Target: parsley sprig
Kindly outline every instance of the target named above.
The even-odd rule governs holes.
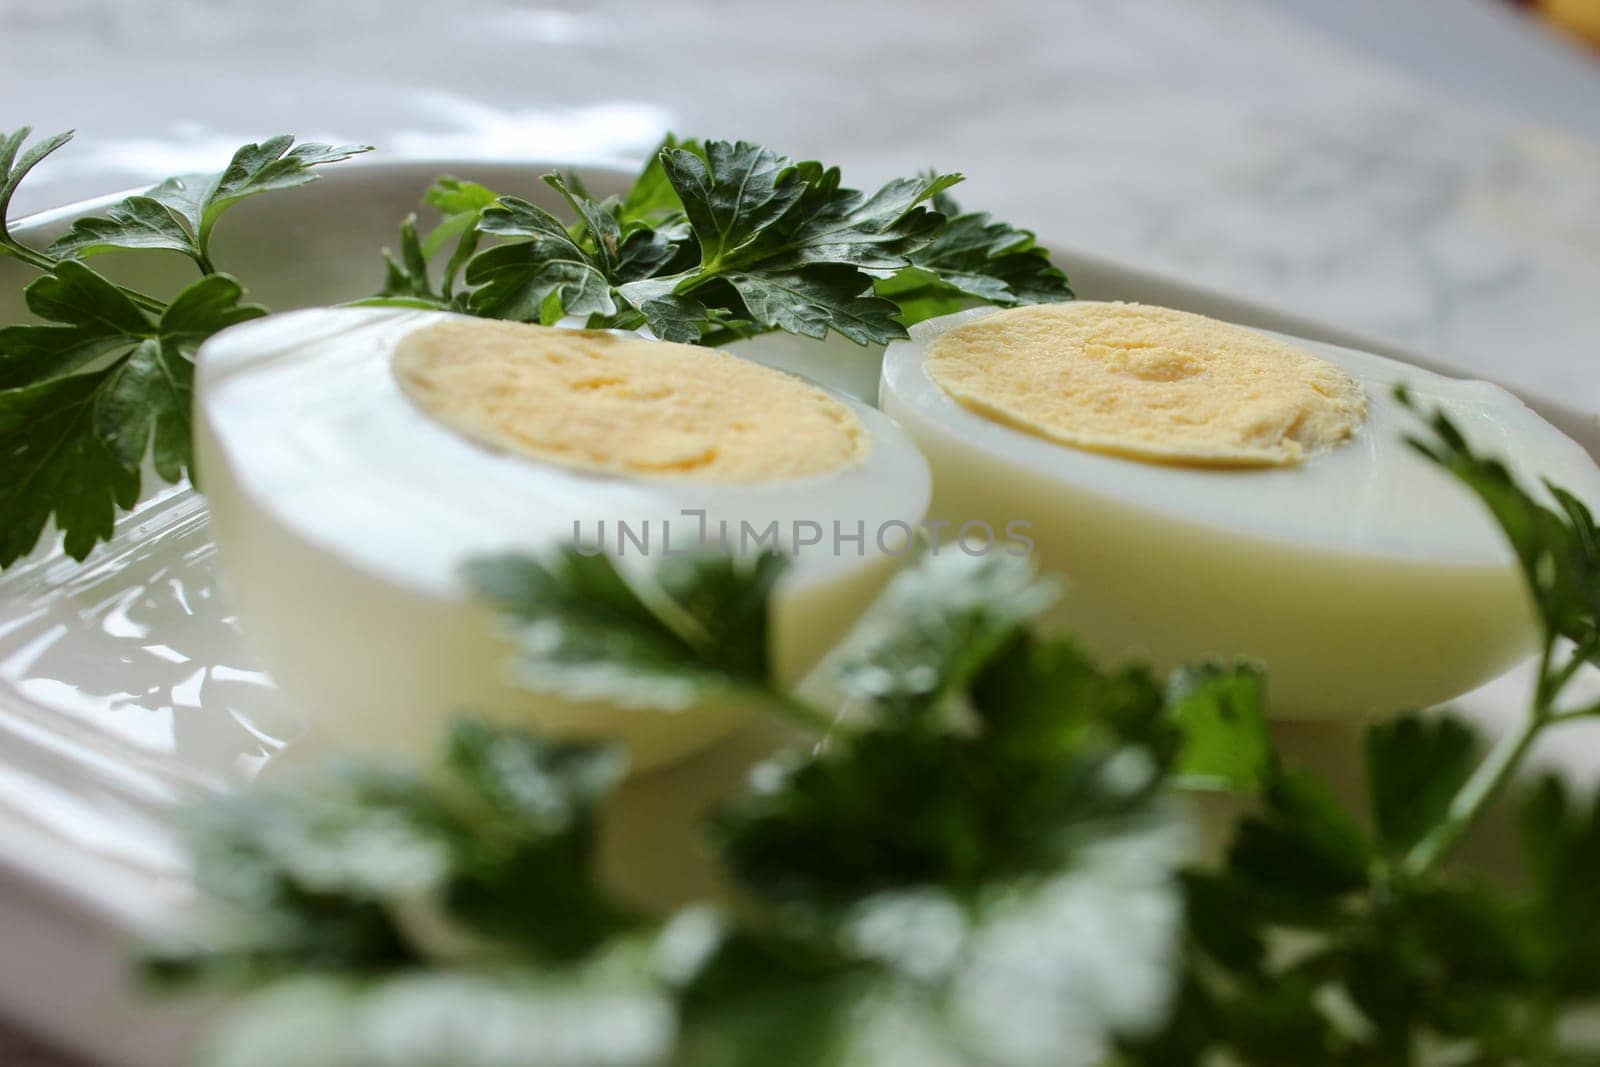
[[[1365,811],[1348,811],[1324,783],[1269,756],[1263,767],[1259,810],[1242,820],[1222,867],[1188,872],[1188,960],[1179,1007],[1161,1036],[1124,1050],[1133,1062],[1184,1065],[1219,1057],[1250,1065],[1432,1064],[1572,1065],[1600,1063],[1600,1041],[1580,1023],[1600,995],[1600,908],[1590,891],[1600,870],[1600,794],[1582,798],[1553,774],[1513,789],[1533,742],[1552,727],[1600,716],[1600,705],[1570,702],[1566,695],[1583,666],[1596,663],[1596,622],[1600,617],[1600,539],[1589,511],[1572,495],[1548,483],[1540,495],[1518,484],[1500,461],[1480,454],[1442,413],[1422,413],[1428,429],[1410,443],[1475,492],[1502,527],[1520,563],[1544,633],[1528,714],[1491,747],[1469,723],[1454,715],[1409,713],[1368,728],[1364,737]],[[1450,861],[1490,808],[1510,794],[1521,861],[1510,888],[1453,870]]]
[[[502,610],[531,684],[571,699],[605,699],[650,714],[730,691],[808,731],[811,739],[763,765],[709,817],[707,843],[740,902],[648,915],[619,905],[595,868],[595,828],[621,764],[606,746],[559,744],[467,722],[457,726],[441,770],[426,776],[348,768],[312,789],[224,799],[198,837],[202,883],[250,920],[224,943],[160,958],[158,974],[256,990],[214,1048],[218,1063],[451,1062],[702,1064],[1200,1065],[1595,1064],[1600,1048],[1570,1021],[1600,996],[1600,803],[1552,776],[1512,788],[1533,736],[1600,710],[1563,699],[1582,662],[1592,662],[1600,539],[1585,509],[1556,487],[1527,491],[1437,414],[1414,444],[1484,498],[1522,560],[1545,630],[1545,654],[1526,725],[1492,748],[1459,717],[1408,713],[1366,729],[1364,808],[1350,809],[1326,783],[1277,757],[1264,726],[1265,676],[1252,665],[1199,664],[1163,682],[1138,667],[1101,670],[1067,640],[1032,633],[1031,621],[1056,593],[1012,557],[927,556],[900,577],[802,696],[772,680],[763,624],[782,559],[678,558],[656,575],[625,574],[604,557],[493,558],[471,568],[478,589]],[[1449,861],[1493,801],[1512,793],[1524,862],[1510,888],[1459,871]],[[1255,797],[1219,864],[1196,866],[1180,790],[1195,787]]]
[[[663,1012],[657,1039],[616,1062],[738,1065],[781,1062],[881,1063],[899,1042],[929,1062],[1047,1065],[1096,1062],[1116,1041],[1157,1027],[1174,993],[1186,828],[1163,783],[1185,749],[1164,686],[1142,669],[1102,673],[1068,642],[1031,636],[1026,624],[1052,597],[1015,558],[932,557],[902,577],[834,671],[854,713],[792,715],[827,739],[781,755],[717,813],[709,830],[716,856],[747,897],[738,910],[699,905],[662,917],[623,910],[594,871],[594,813],[615,781],[620,755],[601,745],[555,745],[516,731],[459,724],[440,772],[425,777],[346,769],[315,788],[229,798],[205,820],[198,857],[203,884],[253,919],[220,951],[167,955],[156,964],[161,976],[273,982],[222,1039],[221,1062],[275,1063],[310,1054],[303,1040],[333,993],[349,1025],[315,1054],[364,1060],[380,1042],[401,1062],[491,1062],[497,1033],[444,1024],[414,1050],[393,1046],[385,1004],[402,995],[425,1017],[474,1019],[510,1010],[541,1023],[536,1048],[590,1048],[629,1010]],[[554,563],[498,558],[473,569],[523,640],[524,661],[564,694],[671,706],[709,687],[773,694],[761,632],[781,558],[677,560],[677,575],[626,578],[608,559],[567,552]],[[1181,694],[1190,708],[1224,689],[1231,672],[1219,669]],[[725,628],[705,644],[682,637],[689,622]],[[529,1048],[510,1062],[556,1062]],[[779,711],[806,706],[808,698],[790,694]]]
[[[267,312],[245,300],[243,286],[213,263],[211,237],[220,218],[233,204],[262,193],[295,187],[316,179],[312,168],[365,151],[366,147],[297,144],[287,135],[241,148],[221,172],[173,177],[144,194],[124,198],[101,215],[81,219],[50,247],[38,250],[16,239],[5,222],[12,195],[29,172],[72,138],[69,132],[44,139],[23,151],[30,132],[26,127],[0,138],[0,252],[41,272],[23,291],[27,306],[39,321],[0,328],[0,543],[0,568],[31,552],[52,519],[70,556],[80,560],[112,532],[117,511],[138,501],[147,455],[156,477],[171,484],[186,477],[191,463],[190,420],[194,350],[212,333]],[[83,261],[115,249],[180,252],[194,261],[201,277],[168,298],[159,298],[114,282]]]
[[[413,219],[402,228],[399,260],[391,258],[388,280],[374,302],[421,306],[548,324],[576,315],[595,328],[649,328],[659,339],[719,345],[773,329],[819,338],[835,331],[860,344],[880,344],[905,336],[906,324],[980,302],[1004,306],[1069,299],[1067,280],[1026,232],[959,209],[946,193],[962,176],[939,173],[891,181],[870,195],[841,185],[840,170],[812,161],[799,162],[750,142],[681,141],[668,137],[627,195],[596,200],[574,178],[551,174],[543,180],[565,200],[575,221],[566,222],[527,200],[445,178],[425,195],[443,219],[423,240]],[[451,249],[437,282],[430,261]]]
[[[958,174],[894,180],[870,196],[842,186],[838,170],[747,143],[666,139],[625,196],[595,199],[574,176],[548,175],[544,180],[568,206],[566,220],[525,199],[454,178],[440,178],[423,196],[440,221],[423,237],[414,216],[402,222],[397,253],[385,253],[385,281],[370,303],[448,310],[490,317],[553,323],[574,315],[597,327],[650,330],[663,339],[715,345],[773,329],[822,338],[831,329],[865,345],[903,336],[906,323],[979,301],[1005,305],[1070,298],[1065,278],[1026,232],[958,211],[945,193]],[[77,222],[46,249],[17,240],[6,222],[13,193],[31,170],[72,138],[68,132],[28,144],[28,128],[0,136],[0,252],[41,272],[24,293],[36,321],[0,330],[0,568],[30,553],[53,521],[68,554],[80,560],[112,533],[117,513],[138,501],[147,456],[157,477],[170,484],[186,477],[190,465],[189,414],[194,349],[210,334],[267,310],[246,300],[243,283],[219,270],[212,240],[221,217],[241,200],[313,182],[318,168],[368,150],[366,146],[301,143],[286,135],[243,146],[220,172],[173,177]],[[153,296],[112,280],[86,262],[111,251],[180,254],[193,262],[201,278],[176,294]]]
[[[1600,533],[1588,508],[1570,492],[1547,482],[1542,487],[1555,507],[1547,505],[1517,483],[1506,466],[1497,459],[1476,454],[1460,431],[1439,411],[1427,418],[1432,437],[1412,437],[1410,444],[1466,484],[1486,506],[1509,539],[1533,599],[1542,632],[1537,679],[1529,713],[1518,728],[1505,736],[1477,773],[1463,787],[1435,830],[1418,842],[1404,863],[1409,874],[1426,873],[1444,860],[1521,763],[1534,741],[1552,725],[1600,716],[1600,702],[1568,707],[1562,699],[1583,666],[1600,666]],[[1396,394],[1403,404],[1416,408],[1403,388]]]

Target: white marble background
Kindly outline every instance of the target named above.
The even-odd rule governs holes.
[[[1048,239],[1331,321],[1545,393],[1600,400],[1600,63],[1490,0],[1052,0],[625,3],[401,0],[0,0],[0,126],[77,127],[81,140],[19,198],[20,209],[37,208],[190,167],[215,165],[239,141],[272,133],[372,141],[392,156],[638,157],[664,129],[750,138],[841,163],[859,184],[935,163],[967,172],[966,199],[1035,228]]]

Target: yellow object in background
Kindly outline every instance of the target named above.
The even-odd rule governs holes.
[[[1587,40],[1591,44],[1600,47],[1600,0],[1537,0],[1535,7],[1547,18],[1561,28]]]

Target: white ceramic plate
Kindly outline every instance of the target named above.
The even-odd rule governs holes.
[[[306,726],[281,700],[240,637],[218,584],[203,502],[192,490],[165,488],[153,493],[119,524],[115,537],[80,567],[48,546],[0,576],[0,961],[0,1012],[32,1025],[54,1042],[105,1062],[165,1064],[177,1061],[199,1014],[136,1007],[121,975],[128,937],[181,924],[192,905],[173,815],[186,797],[247,782]],[[369,294],[383,276],[378,254],[434,175],[450,172],[547,203],[538,165],[361,162],[330,169],[323,181],[302,190],[246,202],[229,215],[219,232],[217,260],[224,270],[237,263],[253,297],[278,310]],[[1165,304],[1283,332],[1389,354],[1448,373],[1448,368],[1360,337],[1063,249],[1056,252],[1081,295]],[[182,257],[108,255],[96,265],[147,290],[162,291],[191,270]],[[706,792],[738,756],[718,768],[697,761],[634,789],[634,807],[648,812],[663,793]],[[1529,398],[1543,413],[1600,456],[1600,417],[1544,398]],[[33,217],[15,231],[22,239],[42,244],[109,198]],[[1512,678],[1474,695],[1467,707],[1488,722],[1516,714],[1519,683]],[[24,316],[18,293],[29,272],[10,260],[0,260],[0,323]],[[627,176],[613,170],[586,170],[583,179],[600,194],[615,191]],[[869,393],[873,383],[852,381],[845,352],[834,384]],[[637,835],[657,849],[674,847],[647,825]]]

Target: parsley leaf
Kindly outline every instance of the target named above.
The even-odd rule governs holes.
[[[780,329],[821,340],[830,329],[860,344],[884,343],[905,334],[896,318],[897,308],[892,302],[869,295],[870,286],[853,267],[823,266],[804,271],[761,272],[741,271],[728,274],[724,279],[740,297],[751,321],[763,327]]]
[[[208,980],[235,987],[274,981],[250,999],[213,1044],[208,1062],[266,1064],[385,1062],[658,1063],[673,1041],[675,1022],[662,951],[683,932],[670,923],[653,934],[615,903],[595,879],[596,809],[621,777],[621,754],[605,746],[544,743],[517,732],[463,722],[453,729],[443,766],[431,777],[349,765],[295,787],[218,800],[201,810],[194,824],[198,882],[246,920],[212,951],[174,945],[147,960],[148,973],[170,984]]]
[[[1432,438],[1412,437],[1409,444],[1457,477],[1480,498],[1501,527],[1516,554],[1542,622],[1550,635],[1568,638],[1577,645],[1576,656],[1600,662],[1600,632],[1600,533],[1585,505],[1570,494],[1554,486],[1545,486],[1556,506],[1552,508],[1518,485],[1507,467],[1497,459],[1477,455],[1461,433],[1441,411],[1427,417]],[[1401,402],[1415,409],[1414,403],[1402,387],[1396,393]]]
[[[1600,904],[1592,890],[1600,876],[1600,790],[1588,797],[1574,796],[1572,789],[1557,777],[1545,776],[1529,789],[1516,814],[1531,890],[1531,902],[1522,918],[1523,930],[1532,933],[1530,949],[1532,968],[1540,985],[1554,993],[1581,997],[1595,995],[1596,975],[1600,973]]]
[[[929,556],[894,582],[884,610],[866,624],[857,649],[835,665],[844,693],[869,703],[865,724],[838,732],[822,757],[775,765],[760,776],[768,785],[727,808],[716,828],[727,863],[745,882],[778,900],[823,908],[862,891],[929,884],[972,889],[994,874],[1049,868],[1072,843],[1072,821],[1113,817],[1142,808],[1164,757],[1146,745],[1146,724],[1161,713],[1161,690],[1144,675],[1132,680],[1103,675],[1067,645],[1034,643],[1022,633],[1030,617],[1055,595],[1050,584],[1033,584],[1027,567],[1013,556]],[[950,714],[960,703],[968,715]]]
[[[454,294],[456,282],[466,264],[478,247],[479,233],[478,225],[484,212],[498,201],[497,193],[480,184],[446,176],[438,179],[425,195],[425,201],[438,210],[443,218],[429,234],[422,248],[426,256],[435,256],[453,239],[456,243],[446,265],[442,282],[442,296],[449,300]]]
[[[1265,725],[1264,676],[1259,669],[1246,663],[1227,668],[1214,663],[1180,668],[1168,684],[1168,716],[1182,738],[1176,769],[1185,785],[1224,789],[1241,794],[1255,794],[1265,787],[1272,774],[1275,757]]]
[[[437,210],[441,218],[424,239],[419,235],[415,213],[407,217],[400,226],[400,254],[398,258],[386,247],[383,252],[386,268],[385,282],[375,297],[358,302],[365,305],[401,306],[460,311],[469,311],[465,295],[455,293],[459,275],[480,244],[479,224],[484,211],[498,203],[498,194],[480,184],[443,175],[424,194],[424,202]],[[437,283],[433,280],[429,262],[453,242],[454,246]]]
[[[916,205],[960,178],[955,175],[890,183],[871,197],[839,186],[839,172],[813,163],[796,164],[772,151],[747,143],[709,142],[704,157],[682,149],[667,149],[662,156],[665,173],[678,195],[699,246],[700,264],[680,277],[674,291],[683,296],[719,279],[729,283],[753,323],[821,339],[832,328],[860,344],[881,343],[904,335],[894,304],[872,295],[870,272],[886,273],[907,265],[907,252],[927,242],[939,218]]]
[[[95,400],[109,373],[105,371],[57,379],[0,392],[0,485],[0,566],[8,565],[31,551],[52,516],[65,537],[64,550],[75,559],[83,559],[97,542],[111,537],[116,508],[130,508],[139,496],[139,476],[120,465],[94,431]]]
[[[440,213],[441,221],[430,234],[426,248],[429,255],[436,254],[449,239],[468,233],[482,211],[494,205],[499,198],[494,191],[478,183],[442,175],[424,194],[424,201]]]
[[[928,554],[917,565],[898,574],[838,654],[835,672],[845,697],[874,704],[881,714],[922,714],[953,692],[965,692],[977,674],[1020,630],[1053,603],[1059,594],[1057,583],[1039,580],[1025,560],[1004,553],[974,557],[956,553]]]
[[[731,336],[730,324],[735,321],[732,315],[724,310],[708,308],[695,298],[672,293],[669,285],[664,292],[650,281],[624,285],[618,293],[635,305],[653,334],[661,340],[680,343],[700,343],[706,335],[721,330],[724,336]]]
[[[293,979],[249,999],[206,1052],[203,1061],[212,1067],[337,1067],[381,1063],[391,1067],[492,1067],[668,1067],[675,1029],[671,1001],[634,960],[604,960],[554,973],[515,968],[409,972],[370,981],[318,976]]]
[[[694,154],[703,160],[707,158],[706,148],[695,140],[682,141],[669,133],[649,156],[645,166],[619,205],[617,217],[624,226],[664,227],[684,215],[684,206],[667,174],[666,161],[669,150],[681,150]]]
[[[1070,298],[1070,292],[1028,235],[978,217],[982,248],[973,249],[971,236],[946,235],[947,218],[932,207],[961,176],[934,174],[892,181],[870,194],[843,187],[839,169],[791,158],[749,142],[679,142],[669,136],[625,196],[596,201],[572,178],[548,174],[543,180],[565,200],[575,220],[570,224],[524,199],[504,196],[491,206],[477,200],[434,231],[447,240],[461,225],[501,243],[477,252],[475,237],[458,245],[447,280],[464,259],[469,296],[455,305],[480,315],[552,323],[568,316],[585,316],[593,328],[650,329],[659,339],[716,345],[776,328],[819,339],[836,331],[861,344],[880,344],[904,336],[904,323],[920,316],[886,295],[947,286],[940,273],[950,270],[953,282],[999,304]],[[380,301],[436,305],[451,298],[448,280],[441,295],[427,280],[425,261],[436,253],[432,235],[392,268]],[[994,275],[980,291],[971,279],[982,269]],[[944,235],[943,251],[927,256]]]
[[[462,835],[457,843],[458,869],[444,896],[447,912],[479,934],[494,939],[513,939],[549,960],[576,960],[599,948],[609,937],[632,926],[633,919],[596,884],[592,872],[597,856],[597,808],[620,783],[625,761],[617,750],[606,746],[549,743],[467,722],[456,726],[447,765],[456,778],[469,782],[501,823],[493,834]]]
[[[142,195],[126,198],[102,215],[80,219],[47,250],[50,256],[80,258],[119,248],[174,250],[189,256],[207,273],[211,272],[210,245],[211,233],[224,211],[241,200],[266,192],[297,187],[317,179],[313,167],[344,160],[371,149],[365,145],[332,146],[314,143],[295,144],[292,136],[284,135],[241,147],[223,170],[214,174],[193,174],[168,179]]]
[[[0,387],[11,387],[43,381],[72,372],[136,338],[147,336],[151,330],[148,316],[121,291],[92,270],[75,263],[68,263],[36,279],[24,291],[25,302],[35,315],[55,325],[19,325],[0,329]]]
[[[31,135],[31,128],[25,126],[8,134],[0,135],[0,251],[37,263],[36,254],[16,242],[9,234],[8,218],[11,201],[17,189],[32,169],[48,156],[71,140],[73,133],[69,131],[56,134],[37,142],[25,151],[21,149]]]
[[[1335,897],[1364,885],[1373,859],[1373,848],[1363,828],[1323,783],[1303,771],[1287,770],[1275,776],[1263,793],[1264,811],[1241,821],[1229,857],[1229,868],[1265,894],[1285,904],[1291,903],[1312,909],[1311,914],[1319,914]]]
[[[44,252],[19,244],[6,228],[6,212],[18,185],[34,166],[71,137],[60,134],[21,151],[30,131],[25,128],[0,138],[0,250],[43,272],[23,292],[30,311],[42,321],[0,327],[0,452],[7,460],[0,477],[0,568],[29,553],[53,518],[68,553],[79,560],[112,533],[116,510],[132,507],[140,495],[141,468],[148,453],[158,477],[173,483],[189,473],[192,352],[211,333],[266,312],[244,301],[242,287],[231,277],[216,272],[209,255],[210,233],[227,208],[245,198],[315,180],[314,168],[367,150],[361,146],[295,145],[290,136],[242,147],[221,173],[173,178],[140,195],[125,198],[100,216],[83,218]],[[179,251],[193,258],[204,276],[166,301],[111,282],[79,260],[114,248]]]
[[[1412,712],[1369,728],[1365,737],[1365,759],[1372,819],[1378,840],[1392,857],[1402,857],[1419,843],[1426,834],[1445,817],[1451,803],[1483,756],[1476,735],[1457,719],[1446,717],[1425,717]]]
[[[796,164],[770,151],[747,143],[710,142],[704,158],[688,150],[668,150],[664,155],[665,173],[678,194],[701,249],[700,273],[725,272],[759,263],[767,270],[785,270],[821,264],[850,266],[885,275],[907,265],[909,253],[927,244],[941,217],[918,206],[962,179],[957,174],[891,181],[871,196],[840,186],[840,170],[811,162]]]
[[[569,315],[610,315],[616,311],[610,281],[600,260],[580,246],[557,217],[530,202],[514,197],[502,197],[497,206],[485,210],[479,225],[483,233],[498,237],[527,238],[481,251],[466,264],[465,281],[475,287],[469,305],[477,315],[552,324]]]
[[[1172,967],[1181,905],[1173,875],[1183,844],[1172,823],[1154,814],[1097,837],[1085,832],[1071,862],[1033,876],[992,880],[972,895],[929,886],[874,891],[813,926],[800,946],[714,959],[692,988],[686,1005],[681,1063],[751,1066],[772,1062],[773,1047],[786,1049],[786,1062],[813,1064],[946,1064],[967,1067],[1086,1067],[1103,1063],[1118,1037],[1146,1032],[1165,1015],[1172,992]]]
[[[846,693],[870,705],[864,723],[836,731],[821,754],[779,760],[752,776],[758,786],[727,804],[713,822],[718,851],[742,884],[785,916],[798,917],[844,957],[825,982],[798,976],[784,992],[793,1010],[819,1013],[796,1028],[819,1046],[813,1062],[921,1062],[1031,1065],[1100,1063],[1116,1036],[1146,1032],[1160,1022],[1170,1001],[1181,904],[1176,872],[1184,853],[1182,826],[1158,794],[1166,756],[1147,742],[1163,705],[1159,687],[1145,674],[1102,674],[1071,646],[1028,638],[1023,628],[1056,594],[1012,557],[929,556],[897,581],[838,670]],[[754,1063],[762,1046],[753,1042],[718,1062]],[[791,999],[809,987],[818,994],[796,1006]]]
[[[615,214],[607,206],[591,199],[574,177],[551,174],[543,177],[544,183],[562,196],[577,216],[575,240],[584,240],[586,250],[595,260],[601,272],[610,280],[618,277],[622,246],[622,227]]]
[[[803,266],[817,264],[851,265],[881,277],[909,265],[912,254],[927,246],[942,224],[941,216],[920,206],[963,179],[958,173],[892,180],[870,196],[841,187],[838,168],[821,169],[819,164],[809,163],[800,166],[814,174],[797,209],[798,223],[763,257],[775,266]]]
[[[147,331],[149,323],[144,313],[119,289],[88,267],[75,262],[67,262],[32,282],[23,292],[29,310],[42,319],[93,331],[103,336],[139,336]]]
[[[624,765],[620,752],[604,745],[545,743],[523,733],[464,722],[452,728],[441,772],[432,778],[353,764],[293,787],[219,799],[198,811],[193,827],[198,884],[251,919],[218,950],[198,953],[173,945],[150,961],[153,974],[169,982],[208,976],[251,981],[295,967],[355,973],[448,960],[507,938],[531,959],[556,964],[580,960],[635,922],[593,879],[597,806],[617,785]]]
[[[298,187],[316,180],[312,167],[340,161],[371,150],[370,146],[353,144],[334,146],[317,143],[296,143],[293,136],[285,134],[239,148],[226,167],[215,175],[171,179],[156,188],[156,198],[182,206],[186,218],[193,226],[203,248],[206,235],[224,210],[243,199],[271,191]]]
[[[200,252],[193,235],[175,209],[148,195],[137,195],[126,198],[107,209],[105,215],[85,217],[75,221],[69,231],[50,246],[48,252],[54,256],[81,258],[120,248],[173,250],[198,259]]]
[[[7,565],[31,550],[52,514],[65,537],[65,551],[79,560],[112,532],[115,509],[132,507],[140,492],[140,467],[149,452],[158,476],[171,483],[184,477],[190,462],[191,351],[208,334],[265,312],[241,301],[242,289],[226,275],[209,275],[183,290],[154,321],[126,293],[83,264],[68,259],[30,284],[25,294],[31,311],[55,324],[0,329],[0,381],[24,383],[0,391],[0,454],[8,458],[0,482],[0,565]]]
[[[121,330],[106,330],[97,325],[65,325],[24,324],[0,328],[0,391],[49,380],[69,374],[88,364],[93,363],[123,343],[125,335]]]
[[[688,231],[679,224],[659,229],[624,219],[624,205],[614,197],[602,202],[593,201],[575,177],[551,174],[544,177],[544,183],[562,195],[579,219],[569,232],[613,285],[620,287],[652,277],[681,255]]]
[[[414,221],[402,233],[403,260],[389,259],[389,277],[376,303],[449,307],[488,316],[551,323],[569,315],[593,315],[601,325],[637,325],[615,317],[618,305],[611,291],[646,279],[678,257],[688,231],[680,226],[657,229],[627,218],[621,201],[596,202],[569,179],[547,174],[544,182],[564,197],[580,221],[569,228],[544,209],[516,197],[499,197],[483,186],[443,178],[426,196],[445,216],[424,242],[416,239]],[[456,242],[439,291],[431,284],[427,262],[453,238]],[[696,304],[688,334],[667,324],[657,334],[667,339],[696,339],[706,312]],[[513,240],[475,257],[481,236]],[[466,267],[466,284],[479,287],[470,294],[453,295],[456,276]],[[671,315],[669,285],[653,292],[664,300],[650,310]]]
[[[156,473],[166,482],[173,483],[185,477],[190,460],[190,411],[192,391],[193,364],[173,346],[158,339],[145,339],[108,376],[96,401],[94,430],[124,469],[135,470],[147,452],[151,452]]]
[[[518,640],[520,678],[526,685],[577,700],[607,700],[627,706],[670,710],[686,708],[712,690],[741,689],[754,694],[770,692],[771,670],[768,643],[768,600],[788,561],[769,552],[746,559],[715,555],[689,555],[667,559],[648,586],[628,580],[605,554],[588,555],[570,546],[544,561],[520,555],[477,560],[467,572],[479,594],[504,612]]]
[[[684,149],[666,149],[662,154],[662,165],[700,245],[701,271],[715,271],[741,251],[751,247],[800,200],[808,185],[790,159],[769,149],[746,142],[711,141],[705,145],[704,156]]]
[[[1600,916],[1582,891],[1597,833],[1592,811],[1571,805],[1564,787],[1547,780],[1524,801],[1521,834],[1532,862],[1526,894],[1464,879],[1414,875],[1384,858],[1404,856],[1426,825],[1436,824],[1474,765],[1481,742],[1469,726],[1454,717],[1410,717],[1370,728],[1365,753],[1375,832],[1369,834],[1319,785],[1302,773],[1275,770],[1260,812],[1243,821],[1223,869],[1189,874],[1189,961],[1179,1008],[1160,1035],[1124,1050],[1131,1063],[1201,1063],[1217,1057],[1264,1067],[1288,1061],[1316,1065],[1430,1062],[1424,1050],[1448,1044],[1464,1063],[1588,1063],[1600,1050],[1581,1031],[1564,1029],[1561,1020],[1593,999]],[[1401,782],[1416,781],[1419,811],[1405,810]]]
[[[935,195],[933,205],[947,220],[926,245],[910,255],[911,267],[877,283],[877,293],[896,301],[907,324],[985,303],[1007,306],[1054,302],[1073,299],[1066,275],[1052,264],[1032,233],[992,220],[986,212],[964,213],[946,192]]]
[[[1600,1044],[1580,1023],[1600,989],[1600,910],[1591,899],[1600,826],[1600,798],[1575,802],[1558,779],[1545,779],[1520,801],[1519,833],[1528,863],[1515,892],[1455,875],[1444,865],[1494,800],[1507,790],[1533,741],[1552,725],[1600,714],[1600,705],[1563,707],[1560,697],[1577,672],[1594,657],[1596,541],[1591,515],[1570,494],[1547,484],[1548,503],[1519,486],[1503,463],[1478,454],[1449,419],[1435,412],[1413,444],[1479,495],[1512,544],[1545,628],[1545,646],[1528,716],[1487,749],[1470,725],[1453,716],[1408,714],[1367,728],[1364,753],[1370,830],[1314,778],[1269,761],[1260,810],[1242,819],[1222,870],[1190,872],[1188,960],[1178,1007],[1163,1032],[1124,1049],[1131,1063],[1196,1064],[1221,1058],[1248,1065],[1420,1063],[1448,1048],[1451,1062],[1478,1064],[1588,1064],[1600,1060]]]
[[[400,226],[400,253],[398,259],[387,247],[383,250],[386,272],[385,280],[377,296],[360,303],[372,305],[414,307],[426,309],[448,309],[453,306],[447,295],[436,287],[431,278],[428,257],[416,225],[415,214],[407,217]]]

